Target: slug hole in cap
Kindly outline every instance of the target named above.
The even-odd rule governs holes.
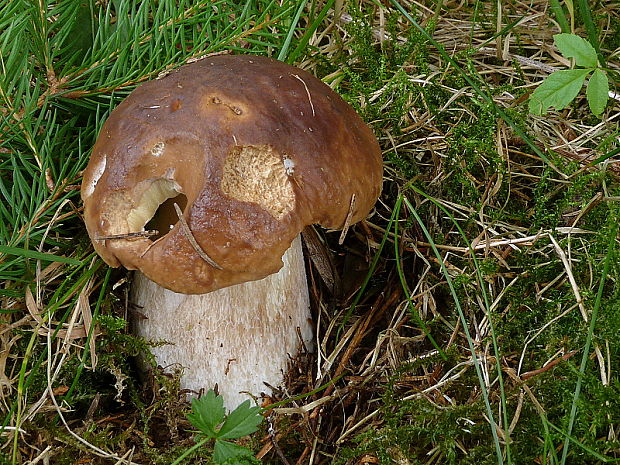
[[[130,233],[148,230],[157,230],[158,234],[149,237],[154,241],[166,235],[174,226],[178,221],[178,216],[173,205],[177,203],[182,211],[187,207],[187,198],[178,183],[172,179],[160,178],[152,181],[142,195],[138,204],[131,210],[127,216],[127,222]]]
[[[153,217],[149,220],[145,226],[145,230],[156,230],[160,232],[156,235],[150,237],[150,239],[154,241],[162,237],[172,230],[172,229],[179,219],[174,207],[175,202],[180,208],[184,212],[187,205],[187,198],[183,193],[179,193],[177,196],[168,199],[159,205]]]

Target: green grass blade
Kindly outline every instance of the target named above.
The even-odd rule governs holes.
[[[479,382],[484,401],[486,411],[490,425],[497,458],[498,464],[502,465],[504,461],[503,455],[497,431],[497,425],[494,418],[494,414],[492,410],[488,392],[485,385],[484,378],[478,357],[468,327],[467,321],[449,273],[436,246],[432,236],[413,206],[405,197],[404,202],[409,208],[419,226],[430,245],[439,264],[443,275],[446,280],[465,333],[466,335],[470,352]],[[501,378],[501,368],[497,373]]]
[[[576,0],[578,6],[578,10],[585,27],[589,42],[593,46],[597,53],[600,63],[604,68],[606,65],[606,60],[600,49],[599,34],[596,26],[593,21],[592,14],[588,0]]]
[[[319,13],[312,23],[306,29],[296,48],[289,54],[287,61],[289,63],[293,63],[297,62],[298,57],[307,49],[309,40],[317,29],[326,16],[329,11],[333,6],[335,0],[328,0],[323,8]]]
[[[430,332],[430,330],[424,321],[420,317],[417,310],[413,304],[411,294],[402,266],[399,238],[398,221],[403,200],[403,196],[399,195],[397,202],[395,206],[397,219],[394,223],[394,252],[397,271],[403,292],[409,308],[409,312],[424,334],[445,361],[448,358],[444,351],[437,343]]]
[[[308,0],[303,0],[300,4],[290,26],[289,30],[286,36],[285,40],[279,53],[277,57],[278,60],[288,62],[287,58],[288,50],[302,13]]]
[[[558,0],[550,0],[549,3],[550,8],[554,15],[560,27],[562,33],[570,33],[571,31],[570,25],[563,8]]]
[[[25,249],[14,247],[0,245],[0,253],[8,255],[13,255],[21,257],[50,262],[55,262],[64,263],[77,266],[83,263],[79,260],[62,256]]]
[[[615,257],[615,252],[618,228],[618,214],[611,214],[614,219],[609,235],[609,241],[595,302],[591,313],[587,336],[582,355],[579,371],[579,376],[575,388],[566,434],[566,438],[564,442],[561,460],[561,465],[566,465],[570,442],[570,438],[577,414],[577,405],[581,392],[583,380],[588,361],[598,314],[600,309],[604,288],[609,272],[612,258]]]

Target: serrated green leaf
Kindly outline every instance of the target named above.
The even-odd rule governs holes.
[[[204,434],[209,437],[216,438],[218,434],[215,429],[220,424],[224,421],[225,411],[223,404],[223,398],[215,393],[213,390],[209,390],[205,396],[192,400],[192,413],[188,414],[187,417],[191,424],[198,429]]]
[[[537,115],[541,115],[547,111],[549,107],[553,107],[557,110],[563,109],[576,97],[584,83],[585,78],[592,71],[589,69],[574,69],[572,70],[563,70],[557,71],[548,76],[538,88],[537,87],[530,97],[529,106],[530,112]]]
[[[227,439],[232,439],[242,437],[253,433],[258,429],[258,425],[262,422],[263,418],[259,413],[261,407],[255,406],[250,406],[250,400],[246,400],[228,415],[217,435],[218,438]]]
[[[598,61],[596,52],[593,46],[586,40],[576,35],[564,33],[554,35],[554,43],[565,58],[575,58],[575,63],[579,66],[593,68],[598,65]]]
[[[586,94],[589,106],[593,114],[600,115],[605,109],[609,96],[609,84],[607,76],[602,70],[598,69],[597,68],[591,76],[586,89]]]
[[[246,465],[253,462],[251,459],[252,458],[252,454],[250,450],[244,447],[227,441],[223,441],[218,439],[215,443],[213,456],[213,460],[218,464],[235,465]]]

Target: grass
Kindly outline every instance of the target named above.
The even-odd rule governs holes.
[[[613,100],[601,119],[590,114],[583,94],[568,109],[538,118],[527,113],[527,96],[553,69],[567,67],[553,51],[552,34],[571,31],[591,40],[616,78],[620,20],[614,4],[599,4],[533,1],[528,4],[433,2],[356,2],[297,0],[99,2],[71,0],[55,3],[17,0],[0,5],[0,419],[0,463],[171,463],[194,445],[186,402],[173,373],[140,380],[132,357],[149,348],[126,329],[129,274],[108,268],[95,256],[82,223],[78,187],[94,141],[109,112],[136,86],[193,58],[212,53],[253,53],[276,57],[311,71],[339,92],[373,128],[384,152],[384,193],[364,225],[354,226],[341,246],[337,234],[320,232],[339,272],[344,292],[335,296],[309,263],[321,356],[302,360],[268,416],[274,433],[258,432],[246,443],[264,463],[335,464],[595,464],[619,461],[620,385],[616,363],[620,354],[619,186],[617,100]],[[210,463],[210,448],[197,448],[184,463]]]

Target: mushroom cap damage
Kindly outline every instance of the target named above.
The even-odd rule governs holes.
[[[178,293],[197,294],[264,277],[282,268],[282,255],[305,226],[317,223],[333,230],[343,228],[349,214],[350,225],[366,217],[380,193],[382,178],[382,155],[374,135],[353,109],[326,85],[308,73],[272,59],[255,56],[214,56],[182,67],[163,78],[140,85],[111,114],[102,129],[86,169],[81,190],[86,225],[96,250],[109,266],[139,270],[156,283]],[[140,235],[145,230],[158,229],[159,236]]]

